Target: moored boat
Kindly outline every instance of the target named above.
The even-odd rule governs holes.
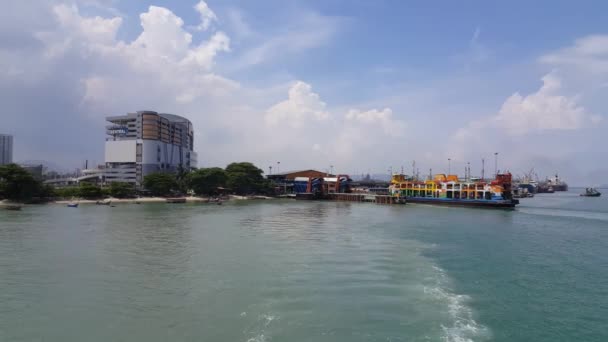
[[[540,185],[539,186],[537,192],[540,193],[554,193],[555,191],[555,190],[552,185],[542,184]]]
[[[435,175],[433,180],[421,181],[417,181],[409,179],[404,175],[393,175],[389,189],[392,196],[404,197],[410,203],[421,203],[443,205],[464,206],[486,208],[513,208],[520,202],[513,198],[511,186],[512,178],[510,173],[498,174],[495,179],[490,182],[466,180],[460,181],[457,175],[449,175],[441,174]]]
[[[528,189],[529,188],[525,187],[518,186],[514,188],[513,191],[512,197],[516,199],[523,198],[529,198],[534,197],[534,194],[528,191]]]
[[[555,175],[555,176],[549,179],[548,180],[548,184],[553,188],[554,192],[563,191],[568,191],[568,184],[563,181],[559,178],[558,174]]]
[[[580,196],[589,197],[600,197],[601,195],[601,193],[594,188],[586,188],[585,191],[585,193],[580,194]]]
[[[69,203],[68,202],[67,207],[76,208],[79,206],[79,203]]]

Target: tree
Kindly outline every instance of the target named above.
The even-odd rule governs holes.
[[[264,192],[268,186],[268,181],[267,183],[263,176],[263,171],[251,163],[247,162],[242,162],[238,163],[231,163],[226,167],[227,183],[228,187],[238,194],[246,194],[260,192]]]
[[[189,180],[190,173],[184,168],[182,164],[179,164],[176,171],[175,176],[176,183],[177,187],[180,191],[185,193],[188,189],[190,184],[189,183],[190,178]]]
[[[79,193],[80,197],[86,198],[89,199],[93,199],[102,197],[102,189],[98,186],[91,184],[87,182],[83,182],[82,184],[81,182],[79,189]]]
[[[153,195],[158,196],[165,196],[170,195],[172,191],[177,189],[177,183],[174,175],[167,173],[152,173],[145,176],[143,184],[145,189],[149,190]]]
[[[57,194],[55,190],[56,190],[52,185],[46,184],[42,184],[41,188],[40,186],[39,197],[44,198],[51,198],[56,196]]]
[[[55,193],[60,197],[64,198],[79,197],[80,195],[80,187],[70,186],[68,187],[55,188]]]
[[[133,197],[135,194],[135,188],[133,184],[132,183],[122,182],[111,182],[110,185],[109,193],[112,197],[119,198],[126,198]]]
[[[227,182],[227,173],[223,169],[216,167],[211,168],[204,168],[194,171],[189,174],[189,185],[194,191],[197,195],[211,195],[217,192],[217,187],[224,187]]]
[[[0,166],[0,196],[1,196],[10,200],[27,201],[31,200],[34,197],[38,197],[42,192],[42,184],[38,181],[27,171],[18,165],[16,164],[7,164],[9,165]]]

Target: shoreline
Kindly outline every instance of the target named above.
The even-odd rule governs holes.
[[[95,204],[98,202],[110,202],[113,204],[124,204],[147,203],[167,203],[167,198],[163,197],[143,197],[139,198],[131,198],[127,199],[111,198],[96,200],[85,199],[63,200],[50,201],[49,204],[67,204],[76,202],[80,204]],[[267,200],[275,198],[262,196],[245,196],[229,195],[228,198],[223,198],[222,201],[245,200],[258,200],[262,199]],[[215,203],[211,197],[203,197],[190,196],[186,197],[178,197],[181,198],[185,198],[187,203]]]

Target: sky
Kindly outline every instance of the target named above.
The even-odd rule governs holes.
[[[14,134],[15,161],[41,160],[67,169],[82,167],[85,159],[94,164],[103,163],[106,117],[144,109],[186,116],[193,122],[199,167],[222,166],[234,161],[250,161],[262,168],[282,171],[313,168],[357,175],[401,170],[411,174],[413,160],[420,173],[463,173],[468,162],[474,175],[480,175],[482,159],[486,160],[486,175],[494,172],[495,155],[498,151],[498,169],[520,176],[533,171],[541,179],[556,173],[571,184],[587,186],[607,183],[608,160],[603,141],[608,130],[608,24],[605,19],[608,3],[601,1],[463,1],[266,0],[262,1],[230,0],[132,0],[23,0],[4,3],[0,18],[0,133]]]

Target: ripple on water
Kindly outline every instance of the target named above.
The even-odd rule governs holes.
[[[519,208],[518,211],[522,213],[533,215],[538,215],[558,217],[571,218],[577,218],[597,220],[608,221],[608,213],[599,211],[568,210],[564,209],[549,208],[531,207],[526,207],[524,208]]]
[[[178,215],[156,214],[158,206],[143,205],[125,211],[115,210],[92,232],[78,229],[52,215],[47,215],[49,221],[37,234],[42,237],[37,240],[0,230],[5,242],[0,239],[0,264],[4,259],[12,271],[0,281],[4,294],[28,303],[34,309],[22,310],[20,314],[35,317],[51,312],[67,319],[44,318],[49,323],[32,325],[42,336],[63,323],[68,326],[78,319],[85,323],[82,336],[98,335],[117,340],[123,339],[157,341],[166,340],[168,322],[187,337],[196,336],[203,340],[216,340],[252,342],[285,341],[348,342],[357,341],[481,341],[489,337],[488,329],[476,322],[469,298],[452,290],[450,279],[422,253],[432,246],[405,239],[397,232],[388,230],[383,215],[369,215],[366,208],[382,213],[385,207],[369,206],[335,206],[331,204],[291,203],[287,205],[262,204],[214,207],[183,206]],[[17,315],[0,310],[0,318],[12,318],[10,325],[0,320],[0,332],[5,326],[15,330],[9,337],[20,335]],[[105,208],[84,208],[75,214],[103,215]],[[82,310],[82,315],[66,314],[66,303]],[[36,284],[43,278],[39,274],[48,274],[53,283]],[[17,241],[25,241],[31,248],[16,249]],[[65,236],[81,239],[80,244],[69,243]],[[55,334],[56,340],[66,340],[61,332]],[[64,234],[48,234],[49,229]],[[393,228],[400,222],[391,222]]]

